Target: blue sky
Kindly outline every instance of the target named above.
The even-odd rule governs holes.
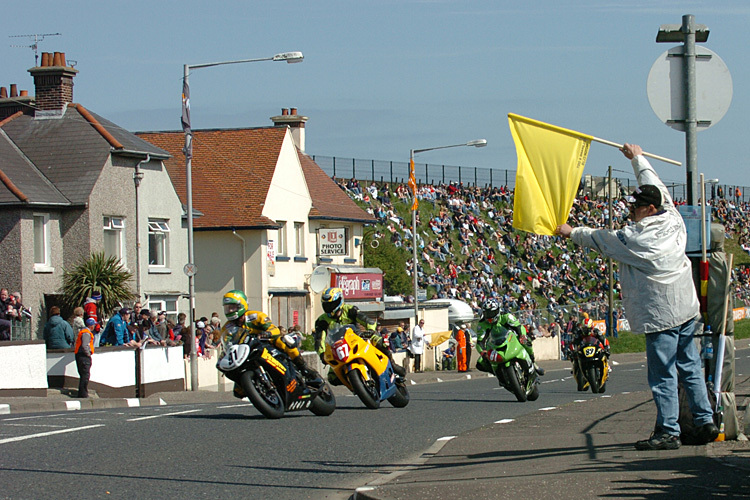
[[[692,14],[711,30],[707,46],[722,58],[732,74],[734,94],[728,113],[718,124],[698,134],[698,171],[727,183],[750,186],[750,170],[739,146],[747,140],[750,72],[747,49],[750,3],[745,0],[671,1],[540,0],[531,2],[410,0],[356,1],[160,1],[66,1],[26,0],[3,4],[4,44],[0,45],[0,87],[14,83],[33,94],[33,83],[27,70],[34,65],[33,50],[10,45],[30,45],[31,39],[9,36],[60,32],[63,36],[49,37],[40,44],[40,52],[61,51],[77,62],[74,100],[131,131],[179,130],[182,64],[265,57],[284,51],[303,51],[306,60],[301,65],[267,62],[197,69],[190,76],[193,128],[264,126],[284,107],[295,107],[309,119],[306,130],[307,154],[407,162],[410,150],[487,138],[487,148],[456,148],[420,154],[420,162],[514,170],[517,159],[505,116],[513,112],[613,141],[639,143],[649,152],[685,161],[685,135],[662,124],[650,108],[645,83],[654,60],[673,45],[654,42],[660,24],[680,24],[684,14]],[[608,165],[629,171],[628,163],[616,149],[593,143],[585,173],[603,176]],[[685,182],[685,168],[652,162],[665,181]]]

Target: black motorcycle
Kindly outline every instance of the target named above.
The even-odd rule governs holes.
[[[606,389],[606,384],[608,377],[609,370],[608,359],[608,354],[596,337],[592,335],[588,335],[583,337],[581,341],[576,346],[574,350],[568,352],[569,357],[573,365],[573,372],[577,385],[578,391],[586,391],[590,386],[593,393],[604,393]]]
[[[286,411],[296,411],[308,409],[317,416],[328,416],[335,411],[335,397],[329,385],[317,372],[313,372],[317,377],[307,379],[298,371],[289,357],[271,343],[269,339],[251,333],[246,329],[230,324],[222,332],[223,353],[216,366],[225,376],[239,385],[253,404],[266,418],[273,419],[281,418]],[[226,338],[232,338],[227,343]]]

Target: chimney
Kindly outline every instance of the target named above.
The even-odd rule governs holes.
[[[20,111],[29,115],[33,114],[33,98],[28,96],[28,91],[24,90],[18,90],[17,84],[10,84],[10,88],[6,87],[0,87],[0,121]]]
[[[37,115],[42,114],[58,114],[63,112],[68,103],[73,102],[73,78],[79,72],[71,67],[66,66],[65,54],[60,52],[42,54],[42,65],[28,70],[34,79]]]
[[[308,117],[297,114],[297,108],[282,108],[281,115],[270,117],[275,126],[288,126],[290,127],[295,144],[301,152],[305,153],[305,123],[308,119]]]

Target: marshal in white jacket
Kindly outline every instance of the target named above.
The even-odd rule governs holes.
[[[663,203],[657,214],[645,217],[638,223],[618,230],[574,228],[570,237],[578,245],[589,247],[619,262],[620,276],[624,307],[631,329],[635,333],[652,333],[678,326],[699,315],[699,304],[692,278],[691,263],[685,254],[686,230],[684,223],[665,186],[644,156],[636,156],[631,161],[639,185],[653,184],[661,190]]]

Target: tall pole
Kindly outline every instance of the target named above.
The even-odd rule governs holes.
[[[186,130],[185,144],[186,168],[186,188],[187,220],[188,242],[188,265],[194,265],[193,218],[192,177],[192,129]],[[196,333],[194,312],[194,277],[191,272],[188,276],[189,284],[189,329],[191,333],[189,341],[191,342],[190,353],[191,390],[195,391],[198,390],[198,379],[197,356],[195,338]],[[183,82],[183,88],[188,90],[187,97],[189,100],[189,75],[190,65],[184,65]]]
[[[615,330],[615,326],[613,323],[614,317],[613,313],[614,309],[614,293],[613,288],[614,284],[613,259],[609,257],[608,262],[608,280],[609,284],[608,289],[608,319],[609,331],[606,333],[611,336]],[[608,195],[609,223],[609,228],[611,232],[614,228],[613,219],[613,207],[612,184],[612,166],[610,165],[608,169],[608,187],[607,191]]]
[[[685,93],[684,93],[686,114],[685,119],[686,148],[687,198],[688,205],[694,205],[697,201],[696,196],[698,192],[697,183],[697,144],[696,93],[695,72],[696,52],[695,48],[696,32],[694,15],[684,15],[682,19],[682,30],[684,34],[684,49],[683,60]]]
[[[419,320],[418,301],[418,271],[417,248],[417,209],[415,208],[416,202],[416,189],[414,191],[415,201],[412,205],[412,235],[413,257],[413,265],[412,269],[414,285],[414,324],[417,325]],[[414,162],[414,152],[413,148],[410,152],[410,168],[413,168]],[[416,173],[414,172],[415,179],[414,180],[416,186]]]

